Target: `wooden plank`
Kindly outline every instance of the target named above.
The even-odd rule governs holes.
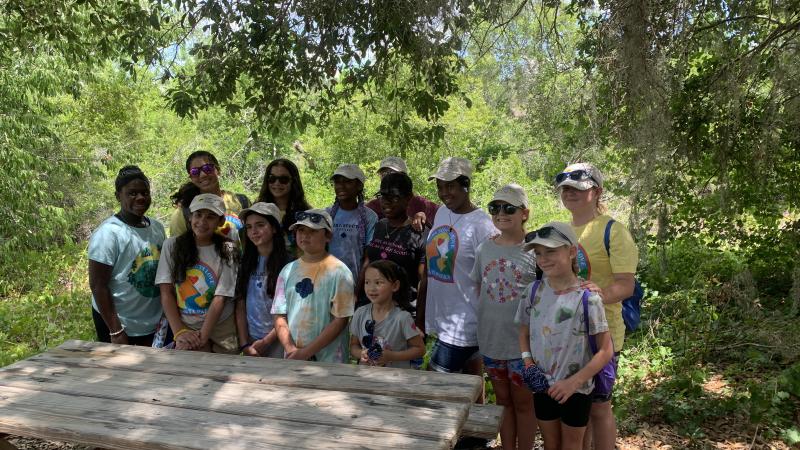
[[[153,404],[296,422],[299,426],[308,423],[350,428],[370,432],[391,432],[453,442],[466,418],[469,404],[430,400],[414,400],[373,395],[232,382],[225,383],[200,378],[104,369],[51,365],[41,361],[23,361],[0,370],[0,385],[77,396],[84,396]],[[186,389],[187,386],[202,386],[202,389]]]
[[[233,381],[351,392],[385,395],[405,398],[442,400],[456,402],[474,402],[480,392],[482,379],[474,375],[448,374],[401,369],[381,368],[325,363],[246,357],[207,353],[166,350],[81,341],[68,341],[57,347],[30,359],[86,367],[94,367],[183,376],[195,376],[221,381]]]
[[[260,449],[273,450],[291,448],[351,449],[389,449],[404,448],[441,449],[449,446],[445,442],[390,433],[367,433],[349,428],[310,424],[301,425],[288,421],[227,414],[210,411],[199,413],[193,410],[165,406],[87,397],[81,397],[5,386],[0,393],[0,429],[19,435],[76,442],[89,445],[120,449],[148,448],[172,450],[219,448],[230,449]]]
[[[473,404],[470,408],[468,417],[466,422],[461,430],[461,435],[466,436],[493,439],[497,437],[504,412],[504,407],[490,404]]]
[[[0,450],[18,450],[16,446],[15,446],[9,442],[7,440],[8,435],[6,434],[0,433]]]

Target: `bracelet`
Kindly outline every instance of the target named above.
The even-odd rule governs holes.
[[[527,358],[531,358],[532,360],[532,353],[530,352],[522,352],[521,357],[523,359]]]
[[[109,335],[111,337],[115,337],[121,335],[125,330],[125,326],[123,325],[121,325],[121,327],[118,331],[114,332],[110,332]]]
[[[178,337],[183,334],[187,332],[191,331],[188,327],[184,327],[174,334],[173,339],[173,340],[177,341]]]
[[[245,349],[252,346],[252,344],[250,343],[243,345],[239,347],[239,352],[241,353]]]

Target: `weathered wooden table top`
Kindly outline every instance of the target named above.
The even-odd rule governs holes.
[[[480,392],[482,380],[474,376],[405,370],[156,349],[80,341],[69,341],[56,348],[0,369],[0,432],[114,448],[200,449],[389,448],[441,449],[453,446],[467,417],[470,405]]]

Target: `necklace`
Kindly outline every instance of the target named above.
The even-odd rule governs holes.
[[[460,216],[455,222],[453,222],[452,217],[452,211],[448,210],[449,220],[450,224],[448,226],[450,231],[455,232],[455,225],[465,217],[468,213],[462,214]]]

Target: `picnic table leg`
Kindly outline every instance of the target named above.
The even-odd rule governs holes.
[[[18,450],[16,446],[13,445],[5,439],[9,436],[8,434],[0,433],[0,450]]]

